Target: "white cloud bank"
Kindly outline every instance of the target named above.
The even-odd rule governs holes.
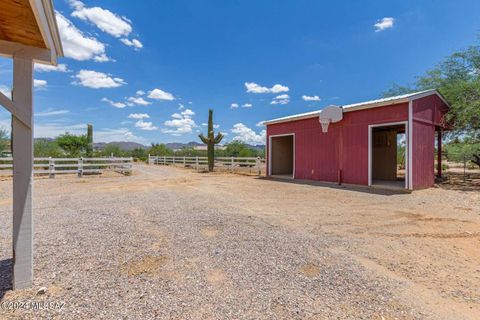
[[[231,139],[241,141],[248,144],[255,145],[261,145],[265,144],[266,138],[266,130],[262,130],[258,134],[253,130],[242,123],[236,123],[230,131],[236,135]]]
[[[375,32],[379,32],[393,27],[395,19],[392,17],[385,17],[380,20],[376,21],[378,22],[374,24]]]
[[[93,37],[85,36],[79,29],[75,27],[71,21],[58,12],[56,12],[56,17],[65,57],[71,58],[79,61],[92,60],[92,59],[98,62],[103,62],[111,60],[105,55],[105,45]]]
[[[169,93],[157,88],[153,89],[154,90],[149,91],[148,98],[152,99],[161,100],[165,100],[170,101],[175,100],[175,97],[170,93]]]
[[[261,86],[253,82],[245,82],[245,86],[247,90],[248,93],[275,93],[288,92],[289,88],[280,84],[276,84],[270,88],[263,86]]]
[[[114,88],[119,87],[127,83],[122,79],[117,77],[112,77],[104,73],[90,70],[80,70],[74,77],[78,80],[73,83],[82,86],[96,89],[103,88]]]
[[[316,95],[314,96],[303,95],[302,98],[305,101],[319,101],[321,100],[319,96]]]
[[[170,134],[174,136],[179,136],[183,134],[190,133],[193,131],[193,128],[197,127],[195,121],[191,117],[196,114],[190,109],[186,109],[180,113],[176,113],[172,114],[172,119],[164,122],[164,125],[169,128],[162,129],[162,132]]]
[[[282,105],[287,104],[290,102],[290,96],[287,94],[281,94],[283,95],[279,95],[274,98],[273,99],[273,100],[269,103],[273,105],[282,104]]]
[[[130,40],[127,38],[124,38],[120,39],[121,42],[128,46],[134,47],[137,50],[143,48],[143,45],[139,40],[135,39]]]
[[[128,36],[132,31],[131,22],[126,18],[118,15],[106,9],[98,7],[86,7],[83,2],[75,0],[71,0],[70,5],[75,9],[71,15],[84,21],[87,21],[93,24],[97,27],[104,32],[109,34],[115,37]]]
[[[69,71],[66,64],[58,64],[57,66],[41,64],[35,63],[34,67],[35,71],[40,72],[67,72]]]
[[[121,102],[115,102],[105,97],[100,100],[109,104],[114,107],[119,108],[125,108],[127,105],[125,103]]]
[[[47,84],[47,81],[45,80],[38,79],[34,79],[33,83],[34,87],[35,88],[39,89],[43,89],[46,88]]]

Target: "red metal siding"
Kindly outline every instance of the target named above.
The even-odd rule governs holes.
[[[329,126],[328,133],[323,134],[317,117],[313,118],[270,125],[267,126],[267,150],[269,150],[268,142],[271,135],[295,133],[295,179],[308,179],[334,182],[338,182],[338,170],[341,169],[344,183],[368,185],[368,125],[375,124],[402,121],[406,121],[408,117],[408,103],[391,106],[381,107],[344,113],[344,119],[340,122]],[[267,151],[267,168],[269,160]]]
[[[442,124],[442,119],[448,108],[442,100],[437,95],[432,95],[413,101],[412,106],[413,121],[412,150],[412,177],[413,189],[419,189],[433,186],[435,180],[434,169],[435,147],[434,149],[435,133],[435,128]]]

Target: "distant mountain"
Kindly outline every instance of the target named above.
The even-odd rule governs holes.
[[[166,143],[165,146],[170,149],[174,150],[181,149],[185,147],[192,148],[197,146],[201,146],[204,144],[192,141],[191,142],[185,143],[174,142],[172,143]]]
[[[106,143],[102,142],[98,143],[94,143],[94,149],[97,150],[101,150],[105,148],[106,146],[110,145],[114,145],[118,146],[121,150],[128,151],[130,151],[139,148],[143,149],[147,149],[148,147],[142,144],[134,142],[118,141],[119,142],[114,142]]]

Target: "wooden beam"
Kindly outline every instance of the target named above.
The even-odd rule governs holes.
[[[51,53],[53,52],[49,49],[46,49],[30,46],[20,44],[20,43],[2,40],[0,40],[0,56],[12,57],[16,57],[26,59],[31,59],[38,63],[56,64],[56,56]]]
[[[32,207],[33,169],[33,130],[32,126],[28,127],[14,115],[12,121],[13,179],[13,289],[19,289],[31,286],[33,278],[33,230]],[[26,59],[14,57],[13,100],[15,107],[22,111],[29,119],[29,123],[33,124],[33,61],[30,59]]]
[[[4,106],[10,113],[16,117],[26,126],[30,128],[31,128],[32,124],[31,123],[31,117],[30,119],[26,113],[25,113],[23,109],[19,108],[16,107],[14,102],[7,97],[2,93],[0,91],[0,105]]]

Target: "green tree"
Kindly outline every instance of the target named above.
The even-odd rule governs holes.
[[[121,157],[125,155],[124,153],[125,153],[120,147],[119,145],[112,143],[110,143],[105,145],[100,154],[103,156],[109,157],[113,154],[114,157]]]
[[[57,137],[56,142],[61,149],[63,149],[67,156],[74,157],[79,157],[84,153],[86,149],[88,144],[88,140],[86,135],[73,135],[66,132],[66,133]]]
[[[168,156],[173,155],[173,151],[165,146],[165,144],[155,144],[153,143],[148,151],[149,154],[153,156]]]
[[[138,159],[142,161],[145,161],[147,158],[147,153],[145,149],[141,148],[134,148],[130,153],[130,154],[133,158]]]
[[[447,121],[453,125],[453,129],[449,134],[449,139],[457,137],[463,140],[468,141],[467,145],[475,145],[480,144],[480,45],[475,45],[454,53],[447,57],[431,70],[427,71],[424,75],[417,77],[414,84],[405,86],[395,85],[384,95],[389,96],[421,90],[436,89],[444,96],[449,103],[451,107],[447,115]],[[480,153],[478,152],[471,155],[473,161],[480,158]]]
[[[37,157],[49,157],[58,158],[64,156],[64,153],[55,140],[51,140],[42,138],[40,139],[35,139],[34,144],[34,156]]]
[[[9,136],[7,130],[3,128],[0,128],[0,154],[5,151],[7,151],[8,145]]]
[[[219,133],[215,136],[213,128],[213,110],[209,108],[208,129],[208,133],[206,138],[203,134],[199,135],[200,140],[207,145],[207,149],[208,165],[209,172],[213,171],[214,166],[215,144],[219,144],[223,138],[224,137],[222,133]]]

